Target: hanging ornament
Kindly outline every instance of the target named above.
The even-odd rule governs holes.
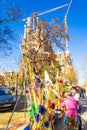
[[[43,105],[39,105],[39,113],[44,114],[46,111],[45,107]]]
[[[45,82],[48,82],[50,79],[47,71],[45,69]]]
[[[46,70],[47,72],[48,68],[49,67],[45,66],[43,67],[44,71]]]
[[[44,124],[45,127],[48,128],[49,128],[49,124],[50,126],[49,121],[46,121]]]
[[[24,130],[30,130],[30,126],[29,125],[25,127]]]
[[[39,122],[40,118],[40,115],[38,114],[35,116],[36,122]]]
[[[36,113],[38,112],[38,110],[34,103],[32,103],[32,106],[29,112],[30,113],[30,117],[34,118]]]

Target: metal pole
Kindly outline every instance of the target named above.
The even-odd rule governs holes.
[[[65,24],[64,22],[66,29],[66,35],[68,33],[67,28],[67,19],[68,15],[72,2],[72,0],[70,0],[70,2],[67,10],[65,15],[64,20]],[[68,43],[68,39],[66,37],[66,50],[67,52],[69,48]]]
[[[41,13],[36,16],[42,16],[40,15],[46,14],[50,12],[53,12],[54,11],[65,7],[69,5],[67,4],[63,4],[65,5],[59,6],[57,7],[47,11]]]
[[[62,5],[52,9],[46,11],[32,16],[32,17],[36,17],[35,18],[42,15],[49,13],[54,11],[65,7],[69,5],[67,4],[63,4],[65,5]],[[28,20],[28,16],[27,18],[24,18],[23,21],[24,21]]]
[[[16,84],[16,96],[18,96],[18,75],[17,73],[17,77],[16,81],[17,79]]]

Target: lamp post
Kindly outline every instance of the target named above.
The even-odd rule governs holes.
[[[18,96],[18,73],[16,76],[16,96]]]

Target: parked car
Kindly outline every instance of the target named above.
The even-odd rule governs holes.
[[[12,94],[10,90],[11,89],[3,88],[5,87],[0,87],[0,111],[8,110],[13,109],[14,106],[16,102],[16,99]]]

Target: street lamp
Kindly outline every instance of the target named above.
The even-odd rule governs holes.
[[[16,76],[16,96],[18,96],[18,73]]]

